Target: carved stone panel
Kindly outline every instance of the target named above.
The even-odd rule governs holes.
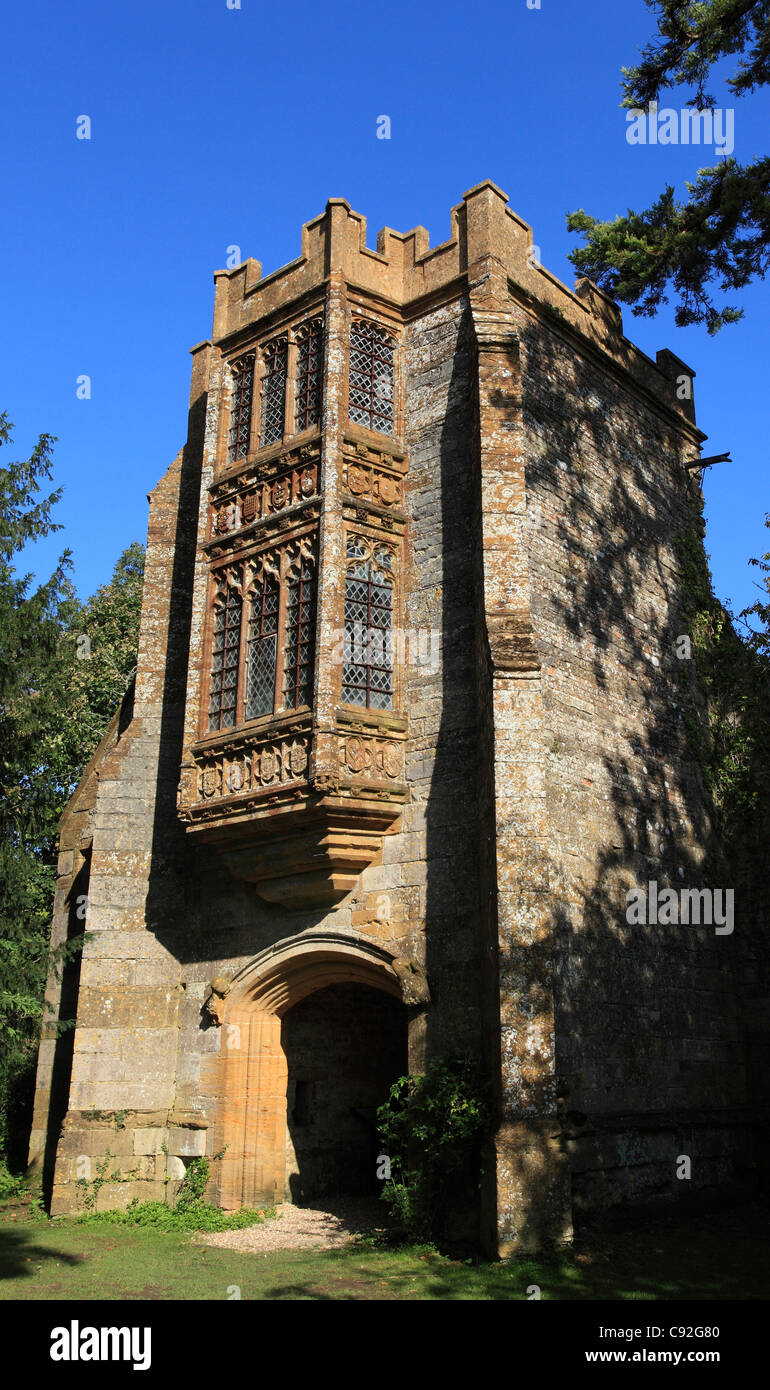
[[[382,506],[401,506],[403,502],[403,480],[397,476],[381,469],[368,466],[363,463],[348,461],[346,465],[346,483],[348,491],[355,497],[372,501]]]
[[[403,779],[404,773],[403,744],[395,740],[355,733],[340,737],[338,751],[340,770],[364,781],[388,782]]]

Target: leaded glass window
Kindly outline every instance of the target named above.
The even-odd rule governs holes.
[[[262,446],[281,440],[284,432],[285,405],[287,373],[288,342],[285,336],[274,340],[266,345],[263,352],[265,370],[262,383],[260,445]]]
[[[319,422],[320,415],[324,337],[323,320],[317,317],[301,325],[297,331],[297,359],[295,403],[295,431],[300,432]]]
[[[299,573],[288,586],[286,620],[284,691],[284,708],[295,708],[312,703],[314,646],[314,613],[315,581],[314,570],[307,561],[303,561]]]
[[[228,441],[228,463],[233,463],[248,454],[249,448],[253,394],[254,370],[254,356],[243,359],[232,367],[232,394]]]
[[[225,580],[215,611],[211,667],[209,709],[209,730],[233,727],[235,723],[236,714],[242,606],[242,598],[238,590]]]
[[[244,708],[244,719],[250,719],[273,712],[274,707],[276,672],[279,605],[279,588],[272,576],[266,575],[251,596],[247,642]]]
[[[352,326],[350,340],[349,396],[349,417],[351,421],[392,436],[394,428],[394,340],[383,327],[371,320],[355,320]]]
[[[316,582],[315,573],[316,555],[314,538],[303,536],[276,547],[271,547],[237,565],[218,571],[212,618],[213,629],[207,725],[210,731],[230,728],[247,721],[312,704],[313,691]]]
[[[347,550],[348,564],[345,591],[345,632],[343,654],[343,702],[377,709],[391,709],[393,705],[393,593],[391,553],[383,546],[372,552],[359,537],[349,537]]]

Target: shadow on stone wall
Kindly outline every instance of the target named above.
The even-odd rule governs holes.
[[[570,1161],[575,1224],[610,1206],[708,1202],[754,1182],[751,1096],[746,1093],[743,954],[752,926],[736,893],[734,935],[717,936],[711,925],[631,925],[625,918],[630,888],[735,888],[713,825],[712,812],[690,733],[707,717],[694,663],[677,657],[676,640],[688,630],[682,611],[675,540],[700,524],[699,489],[668,441],[666,423],[589,364],[574,357],[549,332],[534,325],[522,333],[521,419],[526,435],[532,616],[546,698],[542,754],[547,770],[550,851],[542,857],[552,951],[543,972],[532,967],[519,1003],[524,1020],[536,1021],[555,994],[556,1088],[553,1131]],[[521,974],[520,950],[499,959],[494,884],[496,880],[489,654],[484,617],[478,460],[473,458],[472,328],[468,314],[461,333],[440,445],[443,613],[442,720],[427,810],[427,972],[433,1003],[427,1017],[427,1054],[478,1055],[485,1060],[502,1114],[516,1118],[515,1105],[501,1097],[499,981]],[[492,1153],[488,1153],[481,1203],[482,1238],[491,1246],[497,1217]],[[681,1154],[693,1161],[690,1181],[676,1177]],[[530,1175],[536,1211],[543,1174],[534,1166]],[[568,702],[579,691],[589,707],[583,714]],[[519,1228],[527,1244],[527,1217],[519,1213]],[[479,679],[474,693],[469,668],[475,663]],[[463,944],[473,923],[474,950]]]
[[[66,1022],[71,1025],[59,1033],[53,1051],[45,1147],[43,1152],[42,1181],[43,1201],[49,1207],[53,1188],[57,1145],[68,1106],[72,1067],[75,1029],[73,1023],[76,1017],[80,982],[82,954],[79,950],[63,964],[57,1016],[51,1023],[58,1024]],[[90,851],[73,880],[67,899],[67,944],[83,934],[83,923],[77,915],[79,899],[87,897],[90,873]]]
[[[152,842],[152,867],[146,902],[146,924],[170,950],[177,952],[185,934],[184,929],[196,913],[189,896],[195,878],[188,870],[192,859],[191,847],[177,813],[177,795],[184,740],[184,721],[191,632],[193,588],[197,546],[197,522],[200,499],[203,446],[207,409],[207,393],[201,394],[189,408],[187,441],[182,454],[173,548],[173,562],[168,614],[167,656],[164,676],[157,776],[157,787]],[[170,509],[174,502],[170,496],[165,503]]]
[[[523,377],[522,410],[526,431],[543,443],[538,455],[527,460],[528,505],[537,509],[530,544],[537,549],[544,507],[555,494],[564,502],[550,528],[567,565],[560,571],[544,553],[533,579],[533,614],[548,701],[545,733],[551,831],[560,859],[550,865],[554,920],[557,1072],[563,1141],[571,1159],[575,1219],[609,1205],[712,1198],[750,1180],[751,1144],[741,1006],[741,952],[751,925],[736,894],[734,935],[717,936],[712,925],[628,924],[626,893],[633,887],[735,889],[734,880],[712,826],[711,806],[690,734],[706,717],[694,662],[677,657],[676,640],[688,631],[682,612],[676,540],[700,522],[696,485],[667,442],[665,426],[650,412],[638,412],[638,429],[629,431],[618,386],[601,387],[591,366],[567,360],[551,335],[531,329],[522,338]],[[570,706],[566,686],[558,700],[551,672],[568,661],[572,690],[593,708],[583,714]],[[678,1156],[692,1157],[692,1179],[677,1178]]]
[[[477,547],[480,498],[478,467],[474,462],[474,338],[470,309],[463,311],[447,397],[447,412],[437,432],[438,460],[433,469],[440,479],[439,564],[441,616],[440,718],[426,809],[427,876],[425,909],[426,971],[432,1001],[426,1015],[426,1062],[441,1057],[471,1060],[489,1075],[494,1089],[499,1080],[491,1052],[499,1033],[499,1004],[494,982],[494,959],[489,948],[495,938],[488,893],[494,854],[490,813],[492,786],[486,772],[491,754],[481,707],[489,692],[478,678],[480,559]],[[478,1239],[481,1192],[469,1191],[466,1211],[457,1214],[455,1232],[457,1239]],[[487,1195],[485,1226],[494,1231],[494,1215]],[[419,502],[414,519],[414,535],[420,537]],[[487,1183],[494,1183],[493,1165],[487,1164]]]

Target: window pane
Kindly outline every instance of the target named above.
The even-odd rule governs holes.
[[[248,454],[253,394],[254,358],[250,357],[236,364],[233,369],[233,389],[228,440],[228,462],[232,463]]]
[[[263,446],[283,439],[287,368],[287,338],[279,338],[266,345],[264,352],[265,372],[262,385],[261,420],[260,444]]]
[[[345,702],[372,708],[392,709],[393,689],[392,612],[392,590],[383,583],[384,575],[368,561],[359,562],[347,572],[345,599],[345,630],[342,698]],[[359,556],[361,543],[352,537],[348,543],[348,555]]]
[[[221,581],[219,600],[215,615],[211,665],[208,712],[210,730],[233,726],[235,720],[238,667],[242,606],[241,594],[228,583],[226,575]]]
[[[307,563],[302,566],[299,576],[289,585],[287,597],[284,691],[284,708],[294,708],[312,704],[312,692],[314,653],[314,617],[315,577],[313,567]]]
[[[274,712],[277,651],[277,634],[279,597],[278,586],[272,578],[266,577],[256,589],[251,600],[248,634],[244,705],[244,718],[250,719]]]
[[[297,331],[297,371],[295,409],[295,428],[297,433],[319,422],[320,414],[323,356],[323,320],[319,318],[304,323]]]
[[[350,341],[349,390],[349,417],[351,421],[387,434],[393,435],[394,355],[394,341],[384,328],[370,320],[357,320],[352,324]]]

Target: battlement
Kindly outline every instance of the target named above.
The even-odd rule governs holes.
[[[375,251],[367,245],[367,220],[343,198],[330,198],[323,213],[302,226],[300,256],[263,277],[261,263],[251,257],[235,268],[215,271],[214,344],[220,344],[260,321],[279,315],[291,304],[320,294],[329,277],[338,276],[353,290],[373,298],[409,318],[427,303],[460,293],[486,276],[508,282],[508,293],[537,317],[545,317],[565,331],[575,331],[615,359],[616,363],[694,424],[691,387],[678,392],[683,377],[694,378],[694,372],[665,348],[655,362],[625,337],[620,307],[590,281],[580,277],[572,290],[541,264],[532,227],[514,212],[504,191],[488,179],[465,192],[462,202],[450,209],[450,238],[431,249],[428,230],[420,225],[403,233],[386,226],[378,232]]]

